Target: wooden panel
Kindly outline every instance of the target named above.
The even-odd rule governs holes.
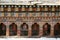
[[[32,8],[33,11],[36,11],[38,9],[36,8]]]
[[[13,7],[11,7],[11,11],[15,11],[15,8]]]
[[[6,7],[5,6],[4,11],[8,11],[8,8]]]
[[[25,8],[25,11],[29,11],[29,8]]]
[[[55,7],[55,11],[58,11],[58,7]]]
[[[22,11],[22,8],[18,8],[19,11]]]
[[[48,11],[51,11],[53,9],[50,7],[48,7]]]

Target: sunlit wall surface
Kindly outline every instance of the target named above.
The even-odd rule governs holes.
[[[0,0],[0,3],[13,3],[17,4],[22,3],[24,4],[25,2],[25,5],[30,4],[30,5],[33,4],[37,4],[35,3],[40,4],[46,4],[44,5],[50,4],[48,5],[52,4],[50,5],[56,4],[56,5],[60,4],[60,0]]]

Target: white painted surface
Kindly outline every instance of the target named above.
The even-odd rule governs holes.
[[[60,40],[60,38],[0,38],[0,40]]]
[[[26,5],[30,5],[38,3],[40,5],[60,5],[60,0],[4,0],[0,0],[0,4],[16,4],[21,5],[19,4]],[[29,2],[31,1],[31,3]]]

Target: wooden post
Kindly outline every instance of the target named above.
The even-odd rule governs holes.
[[[29,25],[28,32],[28,37],[31,37],[31,33],[32,29],[31,31],[31,25]]]
[[[17,36],[20,37],[20,25],[18,25],[17,28]]]
[[[7,25],[6,28],[6,37],[9,37],[9,25]]]
[[[43,34],[43,27],[44,26],[40,25],[39,32],[39,36],[40,38]]]
[[[50,36],[54,36],[54,27],[55,26],[51,25]]]

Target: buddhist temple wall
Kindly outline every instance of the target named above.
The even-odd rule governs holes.
[[[43,30],[43,26],[46,22],[47,23],[51,25],[50,31],[50,35],[48,36],[52,36],[50,37],[54,36],[54,26],[56,23],[60,23],[60,6],[54,6],[56,5],[52,6],[50,6],[44,5],[46,6],[42,5],[44,6],[39,5],[35,6],[37,5],[0,5],[0,23],[4,23],[5,24],[7,29],[6,30],[6,38],[7,36],[10,37],[9,34],[9,25],[13,23],[15,23],[17,26],[17,31],[18,29],[17,34],[16,36],[19,37],[31,37],[32,35],[32,31],[31,33],[32,29],[32,24],[36,23],[39,24],[39,33],[37,37],[39,37],[43,36],[43,32],[44,34]],[[23,23],[29,24],[28,25],[28,36],[19,36],[21,35],[21,31],[20,28]]]

